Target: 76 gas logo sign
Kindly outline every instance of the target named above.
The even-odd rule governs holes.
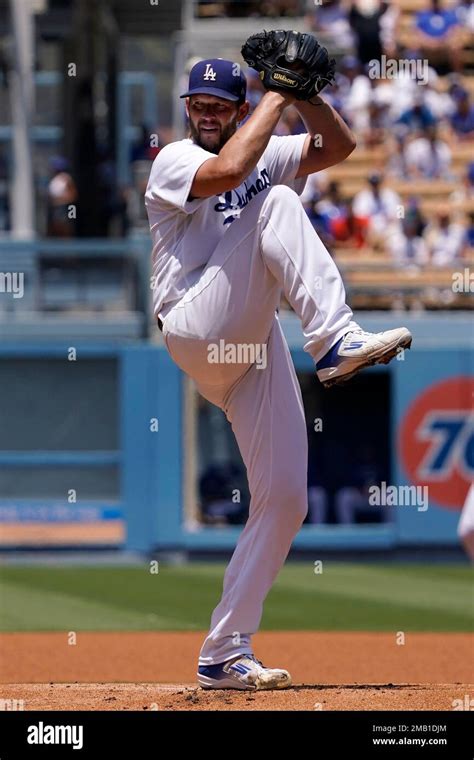
[[[456,412],[442,411],[438,410],[427,414],[418,432],[419,440],[430,442],[430,446],[424,459],[419,465],[418,471],[421,477],[433,480],[443,480],[450,477],[457,467],[468,478],[474,476],[474,414],[467,416],[464,410]]]
[[[418,396],[409,408],[402,422],[399,437],[399,450],[403,466],[410,481],[417,485],[429,485],[430,500],[444,507],[461,509],[471,481],[474,477],[474,417],[472,402],[474,395],[474,380],[466,377],[457,377],[434,385]]]

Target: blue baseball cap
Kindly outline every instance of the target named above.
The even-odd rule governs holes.
[[[189,90],[179,97],[183,98],[196,94],[207,94],[233,101],[245,100],[246,92],[246,79],[239,64],[223,59],[208,59],[200,61],[194,65],[190,72],[189,79]]]

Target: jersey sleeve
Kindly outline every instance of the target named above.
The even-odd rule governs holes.
[[[272,185],[282,184],[288,186],[300,195],[305,187],[307,176],[295,180],[295,176],[298,171],[300,165],[303,148],[308,134],[298,134],[300,135],[280,136],[272,136],[264,153],[264,157]]]
[[[211,158],[216,156],[194,144],[181,141],[164,146],[153,163],[145,196],[145,203],[152,206],[155,204],[173,206],[187,214],[193,214],[206,199],[201,198],[190,201],[188,200],[192,184],[196,173],[202,164]]]

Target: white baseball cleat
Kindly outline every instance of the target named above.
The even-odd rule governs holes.
[[[252,654],[244,654],[226,662],[207,666],[199,666],[198,671],[198,684],[205,689],[229,689],[248,690],[283,689],[290,687],[292,683],[290,674],[285,669],[273,669],[267,668]]]
[[[407,328],[403,327],[378,333],[371,333],[358,329],[349,332],[334,345],[330,350],[316,365],[317,375],[322,384],[326,387],[345,382],[351,378],[358,372],[366,367],[381,363],[386,364],[404,349],[409,349],[412,342],[412,336]]]

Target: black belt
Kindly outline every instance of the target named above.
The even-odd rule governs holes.
[[[163,323],[159,316],[158,318],[157,316],[158,329],[159,328],[162,333],[163,330]]]

